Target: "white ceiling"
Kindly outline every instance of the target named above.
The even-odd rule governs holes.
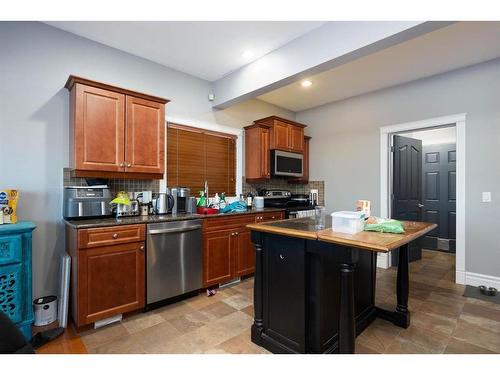
[[[500,57],[500,22],[460,22],[452,25],[418,37],[343,65],[307,78],[312,81],[313,85],[307,88],[303,88],[299,81],[259,96],[259,99],[293,111],[300,111],[365,93],[426,77]]]
[[[324,24],[324,22],[269,22],[265,21],[237,22],[213,22],[149,21],[145,22],[133,21],[76,21],[45,22],[50,25],[98,42],[110,46],[209,81],[214,81],[304,34]],[[246,60],[241,54],[246,50],[252,50],[254,57]]]

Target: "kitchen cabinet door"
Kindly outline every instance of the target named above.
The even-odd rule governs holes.
[[[77,83],[71,93],[71,131],[73,135],[71,142],[73,151],[72,160],[75,169],[82,170],[116,172],[124,172],[124,167],[125,111],[125,95],[115,92]]]
[[[126,125],[125,170],[127,172],[164,174],[164,150],[165,118],[164,105],[160,103],[130,96],[126,96]]]
[[[255,248],[253,243],[251,240],[251,231],[250,231],[243,228],[237,231],[236,261],[236,266],[235,277],[239,277],[251,274],[255,272]]]
[[[214,232],[204,233],[204,250],[203,248],[204,257],[203,261],[204,265],[204,273],[203,277],[205,286],[213,285],[225,282],[231,280],[233,277],[234,259],[234,252],[236,237],[234,234],[236,230],[223,230]]]
[[[304,149],[304,129],[300,127],[291,125],[289,125],[289,148],[291,152],[303,153]]]
[[[119,314],[143,308],[145,304],[145,259],[144,242],[133,243],[78,250],[78,301],[77,326],[81,326],[109,317]]]
[[[277,149],[287,151],[289,151],[289,124],[279,121],[274,121],[273,130],[271,149]]]
[[[248,180],[261,180],[270,178],[270,130],[268,127],[260,126],[250,126],[245,129],[245,178]]]
[[[306,309],[305,300],[305,240],[299,240],[295,238],[280,236],[266,236],[264,259],[264,277],[268,287],[264,289],[264,327],[267,335],[279,342],[286,339],[287,346],[293,348],[296,352],[301,353],[305,351],[305,338],[306,334],[305,321],[305,313]]]

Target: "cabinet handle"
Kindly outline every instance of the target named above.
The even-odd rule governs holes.
[[[284,260],[285,258],[286,257],[282,254],[279,255],[279,256],[281,260]]]
[[[115,239],[119,238],[118,237],[118,234],[116,233],[115,233],[111,236]]]
[[[139,250],[143,251],[144,249],[144,245],[141,245],[139,249]]]

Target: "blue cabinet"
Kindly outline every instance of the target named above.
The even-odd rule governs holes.
[[[36,227],[32,222],[19,222],[15,224],[8,224],[0,225],[0,309],[9,316],[12,321],[20,328],[27,340],[31,340],[31,326],[33,322],[32,295],[32,232]]]

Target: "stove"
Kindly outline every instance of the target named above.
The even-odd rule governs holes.
[[[258,195],[264,197],[264,207],[280,208],[284,208],[286,218],[291,218],[313,216],[315,206],[310,202],[308,194],[292,194],[289,190],[273,189],[263,189],[258,192]]]

